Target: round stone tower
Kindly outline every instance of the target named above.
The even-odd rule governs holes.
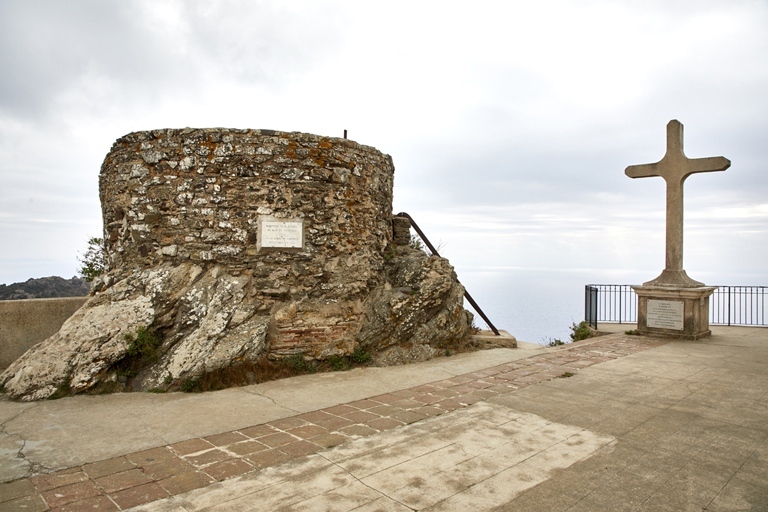
[[[100,173],[100,192],[109,265],[108,281],[115,282],[136,271],[169,262],[191,262],[205,267],[218,263],[235,275],[244,268],[255,269],[263,303],[307,297],[335,299],[356,297],[378,284],[384,250],[392,239],[391,216],[394,167],[390,156],[348,140],[294,132],[289,133],[266,130],[200,129],[137,131],[118,139],[105,159]]]

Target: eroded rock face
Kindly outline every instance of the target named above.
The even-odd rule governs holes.
[[[360,344],[371,349],[374,354],[375,364],[385,366],[426,360],[441,354],[467,338],[472,323],[473,315],[462,308],[464,289],[457,279],[453,268],[445,258],[429,257],[421,251],[399,246],[398,254],[386,264],[387,283],[372,292],[367,301],[363,326],[357,337]]]
[[[207,271],[191,262],[175,266],[167,264],[132,275],[91,299],[66,322],[57,334],[32,348],[8,368],[0,377],[8,395],[25,400],[48,398],[65,383],[74,391],[83,391],[99,383],[116,379],[116,364],[128,356],[129,341],[125,337],[134,333],[138,327],[153,326],[162,337],[158,360],[147,365],[133,380],[134,389],[147,389],[179,381],[194,375],[231,365],[234,361],[255,360],[265,354],[269,316],[254,316],[253,299],[246,290],[251,280],[248,276],[230,276],[219,266],[212,266]]]
[[[301,353],[307,360],[351,353],[359,345],[373,353],[374,364],[384,366],[426,360],[444,353],[468,336],[473,316],[462,308],[464,290],[447,260],[401,246],[385,266],[386,278],[364,301],[359,300],[320,304],[308,298],[280,304],[271,315],[258,314],[254,279],[249,271],[232,276],[220,265],[204,268],[190,262],[175,266],[169,263],[132,275],[92,298],[64,324],[57,334],[29,350],[0,376],[0,382],[11,397],[26,401],[48,398],[64,385],[77,392],[117,378],[116,365],[129,355],[127,335],[134,333],[139,326],[153,326],[163,339],[157,360],[146,365],[132,380],[131,385],[138,390],[172,386],[203,373],[245,361],[256,361],[262,357],[281,357]],[[295,337],[289,343],[279,337],[281,330]],[[317,350],[319,338],[325,339],[324,349]]]
[[[472,316],[461,308],[464,290],[447,260],[392,243],[391,196],[394,169],[390,157],[350,141],[304,134],[252,130],[188,129],[133,133],[118,140],[102,165],[100,188],[110,270],[93,285],[95,294],[54,336],[34,347],[1,374],[0,382],[11,397],[29,400],[48,398],[63,386],[79,392],[126,376],[117,374],[129,357],[130,336],[141,326],[155,330],[162,341],[155,354],[128,377],[133,389],[170,388],[206,372],[265,357],[276,358],[300,355],[309,361],[350,354],[359,346],[372,352],[375,365],[399,364],[431,358],[468,337]],[[263,217],[302,222],[303,246],[285,250],[258,244]]]

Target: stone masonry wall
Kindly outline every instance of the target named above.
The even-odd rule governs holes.
[[[110,268],[107,284],[139,269],[153,267],[165,262],[191,262],[205,266],[220,263],[233,275],[246,268],[252,269],[261,311],[269,310],[275,302],[305,298],[332,299],[359,297],[375,285],[381,270],[384,250],[393,238],[390,220],[394,168],[390,157],[372,148],[344,139],[262,130],[194,129],[177,130],[168,129],[132,133],[117,140],[101,167],[100,192]],[[259,215],[303,220],[306,242],[304,251],[259,252],[256,245]]]

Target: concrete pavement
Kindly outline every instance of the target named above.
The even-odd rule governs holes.
[[[0,403],[0,419],[3,429],[0,475],[13,482],[0,486],[0,510],[155,510],[159,511],[308,510],[768,510],[768,329],[713,327],[713,337],[700,342],[682,342],[623,335],[630,326],[618,326],[620,332],[555,349],[496,349],[399,367],[308,376],[202,395],[161,395],[139,394],[71,398],[34,404]],[[30,478],[18,477],[61,468],[67,469]]]

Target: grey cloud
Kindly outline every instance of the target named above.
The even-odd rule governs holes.
[[[143,101],[162,101],[168,90],[194,95],[195,90],[205,86],[212,80],[233,79],[251,83],[262,82],[278,87],[301,73],[302,69],[325,54],[331,55],[339,41],[333,22],[316,23],[313,10],[290,12],[270,4],[243,2],[221,2],[193,1],[181,3],[181,17],[170,23],[161,16],[150,19],[141,2],[110,2],[99,0],[68,1],[0,2],[0,66],[5,77],[0,82],[0,110],[17,117],[40,116],[47,114],[61,93],[81,86],[81,80],[103,78],[114,85],[112,102],[128,104]]]

